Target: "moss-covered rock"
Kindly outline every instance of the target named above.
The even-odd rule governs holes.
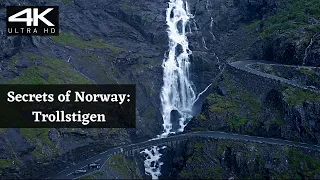
[[[306,90],[303,90],[295,88],[290,87],[286,89],[285,89],[283,93],[284,93],[284,96],[289,105],[293,106],[302,105],[304,102],[309,101],[316,102],[320,102],[320,97],[319,93],[314,92]]]
[[[21,59],[26,58],[29,62],[29,66],[20,70],[19,74],[14,78],[8,80],[8,83],[13,84],[91,84],[94,82],[85,76],[80,73],[76,70],[68,63],[58,59],[50,58],[29,53],[22,53],[21,55],[17,54],[16,56],[12,57],[9,63],[9,68],[14,69],[17,65]]]
[[[174,150],[175,156],[179,156],[172,160],[173,166],[178,168],[180,171],[170,178],[196,179],[227,179],[231,178],[240,179],[277,179],[281,178],[290,179],[317,179],[320,175],[319,167],[320,159],[320,155],[318,151],[295,148],[284,146],[235,141],[231,140],[220,140],[200,138],[194,138],[185,143],[181,144],[184,150]],[[175,167],[172,172],[177,170]]]
[[[111,52],[110,56],[114,56],[123,52],[125,50],[123,49],[118,47],[113,43],[105,43],[102,39],[98,38],[95,38],[91,40],[84,40],[80,37],[75,35],[71,32],[60,32],[59,36],[56,36],[52,37],[52,40],[57,43],[65,46],[69,46],[78,48],[83,49],[107,49],[111,51]]]

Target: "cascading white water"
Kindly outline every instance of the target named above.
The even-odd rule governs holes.
[[[189,45],[186,34],[186,26],[191,16],[187,2],[184,3],[182,0],[170,0],[166,15],[166,22],[168,26],[169,48],[168,56],[164,60],[162,65],[163,67],[163,78],[164,84],[161,92],[162,112],[164,132],[160,137],[165,137],[172,133],[184,131],[185,122],[192,117],[190,114],[192,106],[196,97],[195,93],[191,85],[189,78],[189,70],[190,66],[189,55],[191,55],[191,50],[189,49]],[[177,110],[182,116],[179,120],[180,129],[175,130],[172,129],[171,110]]]
[[[183,132],[187,123],[192,117],[191,113],[192,107],[197,97],[189,79],[189,72],[190,64],[189,57],[192,53],[189,47],[188,40],[186,34],[186,26],[192,16],[189,12],[188,4],[182,0],[170,0],[168,8],[166,12],[166,22],[168,26],[169,48],[169,52],[167,57],[163,61],[162,68],[163,66],[163,78],[164,84],[161,91],[162,113],[164,132],[157,138],[164,138],[171,134],[178,132]],[[160,170],[163,163],[159,161],[162,154],[158,151],[165,148],[164,147],[160,148],[156,146],[150,149],[146,149],[140,152],[146,154],[146,160],[144,161],[145,169],[145,173],[154,179],[158,179],[161,174]],[[180,115],[179,122],[179,128],[173,130],[171,115],[172,110],[178,111]]]
[[[160,148],[156,146],[154,146],[149,150],[150,149],[146,149],[140,152],[140,153],[144,153],[146,156],[146,160],[144,161],[145,171],[146,174],[151,176],[153,180],[154,179],[158,179],[158,178],[161,174],[160,169],[161,171],[161,167],[163,164],[163,162],[160,162],[160,159],[162,155],[159,151],[160,149],[164,149],[167,147],[165,146],[164,146]]]

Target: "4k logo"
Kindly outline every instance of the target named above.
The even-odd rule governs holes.
[[[59,10],[58,6],[7,6],[7,36],[14,35],[59,35]]]

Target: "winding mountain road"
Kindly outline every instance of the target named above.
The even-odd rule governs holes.
[[[155,146],[165,142],[169,142],[179,140],[184,140],[193,137],[201,137],[219,139],[224,139],[242,141],[258,143],[262,143],[273,144],[283,146],[288,146],[304,148],[320,151],[320,146],[298,142],[289,141],[287,140],[244,135],[212,131],[206,132],[194,132],[182,134],[173,135],[166,138],[154,139],[147,141],[134,144],[125,145],[110,149],[81,162],[71,167],[66,168],[65,170],[57,174],[57,176],[47,179],[76,179],[90,174],[101,169],[110,157],[120,152],[129,151],[134,149],[138,149]],[[230,63],[229,65],[237,69],[241,70],[278,81],[297,87],[310,90],[306,87],[304,87],[287,79],[266,73],[250,68],[249,65],[257,63],[260,63],[272,65],[278,65],[277,63],[266,61],[247,60],[249,61],[239,61]],[[101,164],[100,168],[93,169],[89,169],[88,165],[93,162]],[[81,169],[87,172],[78,173],[74,172]]]
[[[231,66],[237,69],[245,71],[256,75],[271,79],[285,83],[295,87],[316,92],[320,92],[313,89],[307,88],[309,87],[301,86],[300,84],[293,82],[290,80],[277,76],[259,71],[255,69],[249,67],[250,65],[258,63],[266,64],[271,65],[278,65],[292,67],[298,67],[296,66],[288,65],[284,65],[273,62],[260,60],[248,60],[244,61],[238,61],[230,63],[228,64]],[[302,67],[306,67],[308,66],[300,66]],[[312,67],[310,68],[315,68],[316,67]],[[311,67],[308,67],[309,68]]]
[[[249,142],[262,143],[272,144],[284,146],[288,146],[305,148],[320,151],[320,146],[303,143],[279,139],[269,138],[236,134],[222,132],[210,131],[208,132],[193,132],[184,134],[180,134],[172,136],[166,138],[154,139],[147,141],[134,144],[120,146],[115,148],[109,149],[106,151],[81,162],[61,172],[55,177],[48,179],[75,179],[80,178],[96,171],[100,170],[110,157],[116,153],[149,146],[150,147],[160,144],[164,142],[168,142],[177,140],[182,139],[180,140],[187,139],[193,137],[201,137],[219,139],[223,139],[243,141]],[[89,169],[87,165],[94,162],[98,163],[102,165],[99,169]],[[81,173],[75,174],[74,172],[80,169],[85,169],[86,171],[85,173]]]

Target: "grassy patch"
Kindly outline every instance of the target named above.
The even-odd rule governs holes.
[[[108,163],[110,167],[125,178],[137,178],[136,171],[136,164],[131,160],[124,157],[124,154],[119,154],[121,155],[116,155],[109,158]]]
[[[35,139],[40,139],[43,143],[47,144],[53,148],[55,147],[55,146],[51,140],[50,141],[49,136],[48,134],[50,130],[50,128],[21,128],[20,131],[21,135],[23,135],[25,137],[28,142],[34,142]]]
[[[262,34],[263,36],[268,37],[273,33],[286,34],[293,36],[295,38],[301,38],[301,34],[299,32],[299,28],[304,27],[306,32],[307,36],[310,36],[316,32],[320,30],[320,25],[313,25],[309,24],[309,18],[320,19],[320,1],[316,0],[289,0],[285,8],[280,10],[275,14],[269,17],[263,21],[264,26]],[[260,24],[261,20],[254,20],[251,24],[247,25],[247,28],[252,30]]]
[[[15,160],[14,159],[0,159],[0,169],[4,168],[8,168],[14,165],[11,163]]]
[[[217,154],[218,155],[222,155],[227,148],[227,147],[231,147],[232,145],[233,144],[229,142],[231,141],[227,141],[221,140],[222,141],[218,141],[217,146],[217,152],[216,150]]]
[[[69,33],[63,32],[62,32],[58,35],[60,36],[53,36],[52,39],[55,42],[59,44],[61,44],[65,46],[69,46],[78,48],[83,49],[107,49],[111,51],[111,56],[113,56],[121,53],[124,52],[124,49],[117,47],[116,46],[114,43],[106,43],[102,41],[104,40],[97,38],[95,38],[89,41],[83,40],[81,37],[77,36],[70,32]]]
[[[199,117],[199,119],[204,120],[206,120],[206,116],[204,114],[200,114]]]
[[[193,147],[194,147],[195,151],[201,151],[204,147],[204,143],[202,142],[198,142],[196,143],[195,143]]]
[[[259,116],[262,106],[260,99],[248,93],[244,92],[240,93],[235,89],[233,89],[231,93],[232,97],[222,96],[218,94],[210,94],[208,98],[212,101],[212,105],[209,108],[211,112],[216,113],[222,115],[222,114],[226,115],[226,121],[228,125],[229,126],[234,129],[238,129],[242,126],[246,125],[249,122],[253,122],[250,124],[255,124],[258,120]]]
[[[292,106],[301,105],[306,101],[320,102],[320,94],[318,93],[306,90],[302,90],[297,88],[290,87],[283,91],[284,97],[288,103],[288,104]]]
[[[287,156],[291,170],[294,171],[295,178],[302,179],[314,179],[315,175],[318,175],[320,171],[320,160],[318,159],[316,159],[310,156],[305,154],[299,150],[298,149],[290,148],[287,152]]]
[[[228,74],[224,73],[222,77],[223,77],[223,85],[226,87],[231,87],[232,85],[231,81],[230,80],[230,76],[229,78]]]
[[[142,56],[138,59],[137,63],[135,63],[132,67],[132,71],[136,73],[142,72],[147,69],[152,67],[155,66],[156,62],[156,60],[152,58],[149,58]]]
[[[316,84],[320,84],[320,78],[318,74],[316,72],[309,68],[301,67],[299,69],[301,73],[303,73],[305,75],[312,81]]]
[[[84,179],[100,179],[101,177],[101,175],[102,177],[104,173],[101,171],[97,171],[90,174],[91,175],[84,176],[78,179],[86,180]]]
[[[233,118],[229,118],[228,117],[227,122],[229,125],[230,126],[234,129],[238,129],[242,126],[246,125],[247,124],[249,120],[247,118],[241,117],[231,117]]]
[[[22,56],[28,58],[31,64],[34,64],[23,71],[15,78],[8,81],[8,83],[17,84],[92,84],[93,82],[83,75],[71,67],[72,66],[68,63],[58,59],[50,58],[27,53],[23,53]],[[18,58],[16,56],[10,60],[9,64],[9,68],[15,65]],[[42,64],[35,65],[33,61],[41,60]],[[46,80],[45,75],[48,75]]]
[[[208,108],[213,112],[220,114],[228,112],[236,112],[238,107],[240,103],[240,101],[236,100],[232,100],[224,96],[222,96],[218,94],[213,94],[215,95],[210,95],[209,98],[212,98],[214,102],[213,101],[213,105],[212,105]]]
[[[214,178],[215,179],[222,179],[222,167],[219,165],[215,165],[215,167],[209,167],[208,170],[208,176],[206,178],[210,179]],[[212,175],[214,176],[211,176]]]
[[[281,119],[273,119],[270,123],[270,125],[276,125],[281,126],[285,125],[285,121]]]
[[[44,152],[44,146],[46,146],[50,148],[54,153],[56,152],[56,148],[55,144],[51,141],[48,134],[50,130],[49,128],[21,128],[20,131],[21,135],[32,145],[35,146],[35,150],[31,152],[32,155],[38,159],[45,159],[48,155],[51,156],[53,155],[51,154],[46,154],[49,152]]]
[[[127,9],[136,10],[140,10],[140,8],[136,6],[132,5],[132,3],[130,1],[126,0],[120,4],[122,8]]]
[[[262,107],[262,104],[259,98],[252,95],[248,93],[241,93],[241,98],[248,108],[250,108],[253,114],[258,115]]]

